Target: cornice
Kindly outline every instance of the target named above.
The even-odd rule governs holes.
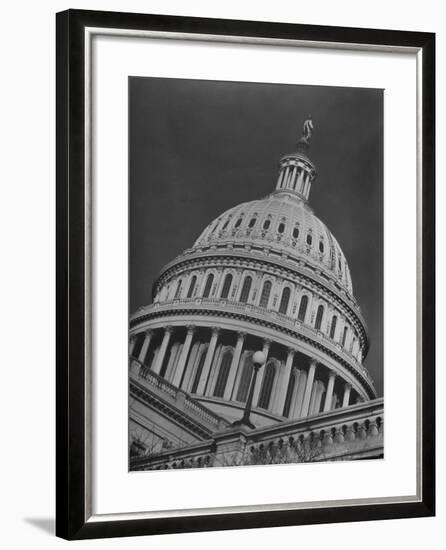
[[[295,266],[289,266],[275,258],[269,256],[261,257],[256,257],[240,250],[232,249],[230,253],[226,251],[203,252],[180,256],[164,267],[154,285],[154,294],[171,278],[172,274],[181,270],[196,266],[237,268],[241,265],[248,268],[265,271],[265,265],[270,266],[270,270],[266,272],[285,278],[300,276],[308,287],[315,290],[327,298],[327,302],[334,301],[345,314],[351,317],[351,321],[360,335],[364,358],[367,356],[370,344],[367,332],[367,325],[356,303],[347,299],[320,276],[316,273],[311,273],[302,265],[300,270]],[[228,260],[232,261],[233,265],[228,265]]]
[[[323,341],[319,341],[289,327],[284,326],[271,320],[257,318],[244,313],[232,311],[228,308],[220,310],[207,308],[204,306],[187,308],[177,307],[167,308],[159,310],[152,310],[130,320],[130,328],[133,328],[148,321],[171,316],[180,317],[184,317],[184,324],[190,324],[191,320],[190,317],[198,315],[203,316],[222,318],[227,318],[240,321],[247,322],[253,325],[275,330],[293,338],[308,344],[324,353],[339,363],[351,373],[355,377],[356,377],[366,390],[368,396],[373,400],[376,396],[376,392],[371,381],[364,375],[355,366],[334,350],[325,345]],[[240,330],[240,328],[234,327],[234,331]]]

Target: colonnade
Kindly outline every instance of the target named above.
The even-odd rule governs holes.
[[[288,349],[267,339],[262,339],[242,331],[237,332],[224,330],[217,327],[201,327],[190,325],[186,327],[167,327],[160,329],[150,329],[131,338],[129,350],[130,356],[139,360],[142,365],[140,372],[141,377],[151,372],[164,378],[174,386],[194,395],[242,403],[246,401],[248,390],[252,377],[252,353],[261,348],[267,359],[256,380],[252,406],[293,420],[350,405],[353,399],[359,400],[359,395],[351,386],[332,370],[313,359],[308,358],[292,348]],[[259,342],[254,346],[253,337]]]

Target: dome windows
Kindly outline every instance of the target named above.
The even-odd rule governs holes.
[[[299,237],[299,229],[296,225],[296,227],[294,227],[293,232],[292,234],[294,239],[298,239]]]
[[[187,298],[192,298],[195,288],[197,280],[197,277],[194,275],[191,280],[190,283],[187,295]]]
[[[263,224],[263,228],[264,230],[268,230],[271,224],[271,220],[270,219],[266,219]]]
[[[330,330],[330,338],[333,339],[334,339],[336,330],[337,318],[336,314],[335,316],[332,317],[332,318]]]
[[[342,342],[342,346],[345,347],[348,330],[348,328],[349,327],[345,326],[343,331]]]
[[[241,217],[239,217],[236,222],[235,221],[234,227],[237,228],[241,225],[242,221],[243,218]]]
[[[313,241],[313,238],[311,232],[309,232],[308,234],[307,232],[306,241],[307,245],[311,246]]]
[[[252,284],[252,277],[248,276],[244,280],[239,300],[242,303],[247,303],[249,297]]]
[[[182,286],[182,280],[180,279],[177,283],[176,291],[175,292],[174,299],[179,299],[181,294]]]
[[[288,308],[289,301],[291,292],[289,287],[285,287],[282,293],[279,309],[279,313],[285,314],[286,315]]]
[[[227,227],[230,221],[230,218],[228,218],[225,222],[222,228],[222,230],[225,230]]]
[[[204,290],[203,295],[204,298],[208,298],[210,295],[211,290],[214,279],[214,275],[213,274],[209,274],[207,278]]]
[[[257,221],[255,217],[254,217],[250,219],[248,226],[249,228],[253,228],[255,226],[256,222]]]
[[[316,330],[320,330],[321,328],[324,312],[324,307],[321,305],[319,305],[317,309],[316,319],[315,324],[315,328]]]
[[[232,274],[227,274],[225,277],[220,297],[223,299],[227,299],[229,295],[230,290],[232,283],[233,278]]]
[[[321,240],[319,242],[319,249],[320,253],[324,254],[324,242],[325,241]]]
[[[285,225],[282,221],[278,226],[278,232],[279,234],[283,234],[285,230]]]
[[[305,321],[306,313],[308,305],[308,296],[304,295],[301,300],[298,313],[298,320],[302,322],[304,322]]]
[[[260,307],[267,308],[268,306],[271,291],[272,285],[271,281],[266,281],[263,286],[259,304]]]

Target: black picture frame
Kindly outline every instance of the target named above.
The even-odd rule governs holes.
[[[432,516],[435,512],[435,204],[435,34],[427,33],[260,22],[73,10],[56,14],[56,176],[57,180],[56,245],[57,254],[56,293],[56,435],[56,535],[69,540],[78,539],[281,526]],[[86,312],[85,303],[86,275],[85,232],[86,222],[85,199],[85,55],[84,32],[87,27],[160,31],[277,39],[288,39],[335,44],[339,43],[417,48],[422,54],[422,92],[419,134],[422,138],[420,165],[422,209],[421,244],[421,342],[421,426],[421,499],[416,502],[376,503],[357,506],[332,506],[321,508],[231,513],[94,522],[88,521],[85,456],[86,444],[85,412],[86,408]]]

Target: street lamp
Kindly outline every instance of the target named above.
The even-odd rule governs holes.
[[[232,423],[232,427],[242,426],[246,426],[252,429],[255,429],[255,425],[250,421],[250,415],[252,407],[253,396],[256,383],[257,375],[260,368],[265,364],[267,357],[263,351],[258,351],[253,354],[252,358],[254,371],[252,378],[248,396],[245,407],[243,417],[239,420]]]

